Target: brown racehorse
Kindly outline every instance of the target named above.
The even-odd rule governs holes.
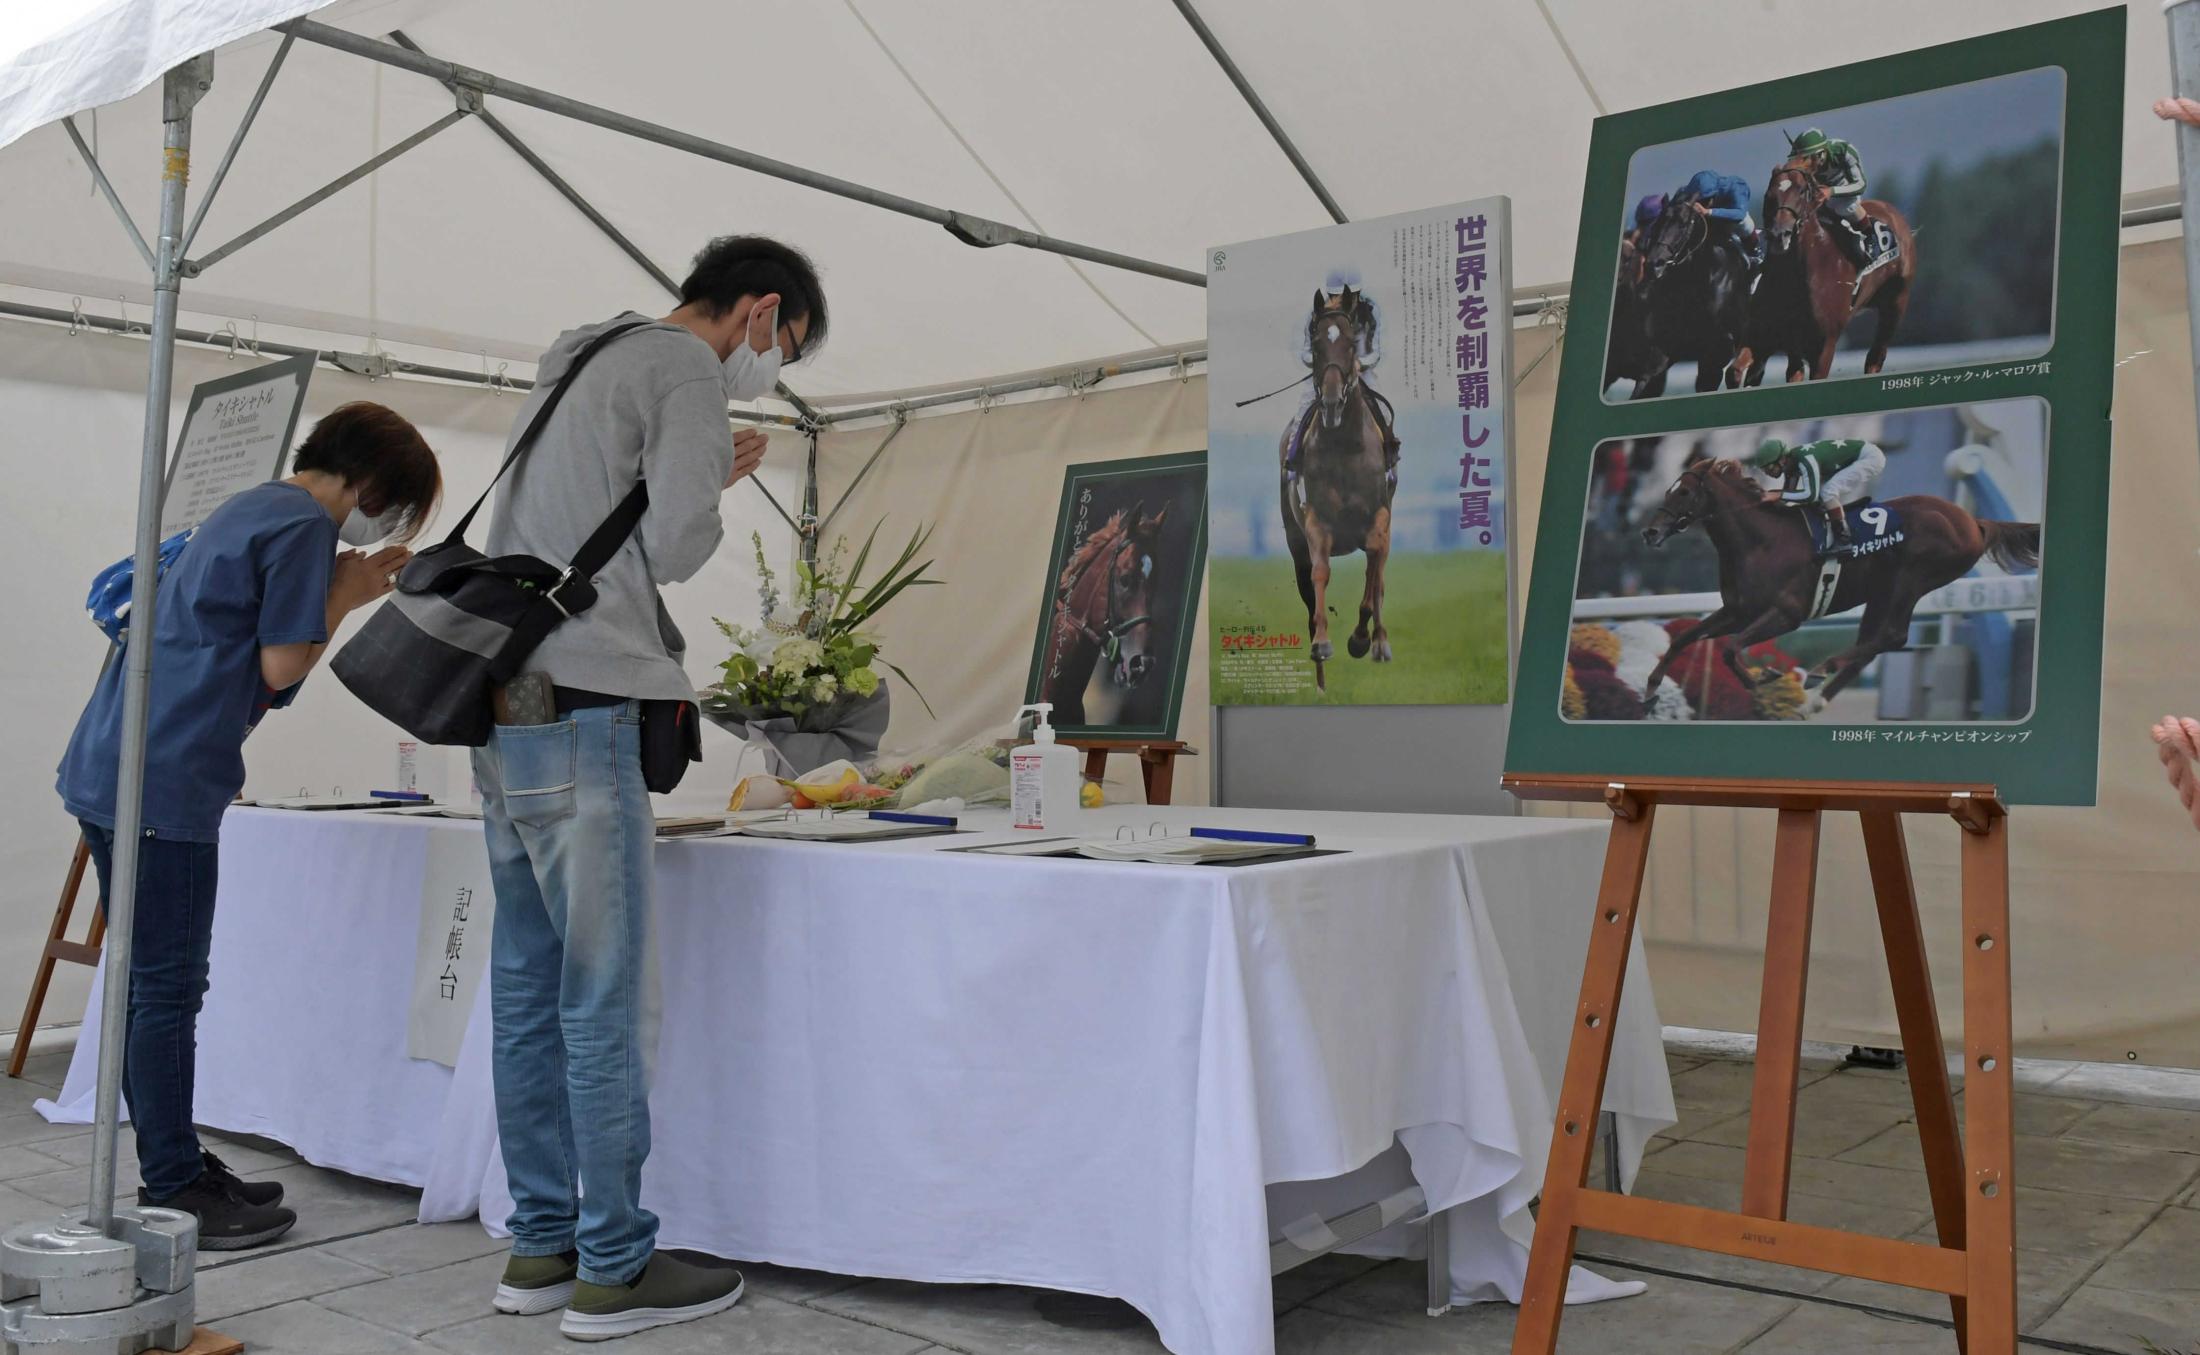
[[[1906,312],[1918,264],[1913,230],[1899,210],[1884,201],[1866,199],[1859,205],[1867,218],[1886,223],[1896,244],[1895,257],[1858,280],[1858,270],[1819,214],[1826,190],[1814,178],[1808,157],[1799,157],[1775,168],[1764,200],[1767,255],[1752,301],[1748,345],[1730,370],[1728,382],[1759,386],[1773,352],[1787,354],[1786,381],[1826,379],[1830,372],[1838,342],[1851,320],[1867,308],[1878,317],[1863,370],[1875,374],[1883,368],[1890,344]]]
[[[1334,296],[1316,288],[1307,334],[1317,403],[1286,427],[1280,451],[1284,469],[1279,478],[1283,528],[1294,563],[1297,587],[1308,612],[1310,653],[1320,689],[1326,690],[1326,663],[1333,657],[1327,597],[1333,558],[1361,550],[1366,555],[1366,571],[1357,627],[1347,643],[1351,656],[1390,662],[1393,654],[1382,616],[1385,564],[1390,551],[1392,494],[1381,429],[1361,377],[1361,331],[1369,313],[1358,290],[1348,287]],[[1294,437],[1298,439],[1296,480],[1289,472]]]
[[[1680,653],[1699,642],[1735,635],[1724,660],[1748,687],[1778,676],[1745,668],[1742,651],[1795,629],[1812,617],[1821,571],[1801,512],[1764,502],[1764,488],[1734,460],[1704,459],[1682,471],[1642,534],[1652,548],[1700,522],[1717,549],[1721,605],[1718,610],[1676,635],[1644,687],[1647,704]],[[1863,607],[1856,644],[1812,669],[1811,683],[1826,679],[1813,711],[1856,679],[1875,657],[1906,648],[1915,607],[1926,593],[1960,579],[1987,555],[2008,570],[2039,567],[2040,525],[1981,520],[1943,498],[1909,495],[1884,502],[1898,522],[1902,540],[1884,550],[1844,559],[1837,588],[1823,615]]]
[[[1085,723],[1084,695],[1100,659],[1109,660],[1111,681],[1125,691],[1137,688],[1159,664],[1152,642],[1153,620],[1151,603],[1155,557],[1169,506],[1146,518],[1142,503],[1114,514],[1080,546],[1063,567],[1057,585],[1041,699],[1052,704],[1054,723],[1073,725]]]

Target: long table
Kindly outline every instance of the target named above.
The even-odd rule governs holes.
[[[1224,869],[977,856],[945,849],[1015,836],[999,816],[966,818],[989,834],[852,845],[724,839],[659,843],[656,930],[664,1003],[644,1201],[662,1217],[662,1242],[735,1258],[922,1282],[1007,1282],[1119,1297],[1139,1307],[1179,1355],[1272,1352],[1271,1272],[1290,1254],[1322,1250],[1328,1223],[1354,1204],[1392,1226],[1361,1246],[1399,1255],[1423,1215],[1440,1213],[1453,1302],[1517,1300],[1600,870],[1602,826],[1555,820],[1139,808],[1100,812],[1099,825],[1264,828],[1312,832],[1337,855]],[[383,815],[236,809],[225,822],[210,994],[200,1024],[196,1118],[215,1129],[273,1137],[320,1165],[423,1188],[423,1220],[479,1216],[494,1230],[510,1211],[495,1142],[485,984],[455,1069],[406,1057],[407,1017],[428,835],[479,832],[478,824]],[[1616,1113],[1622,1169],[1630,1178],[1648,1136],[1675,1119],[1654,1004],[1638,948],[1619,1019],[1606,1107]],[[66,1083],[48,1118],[88,1119],[97,1054],[97,987]],[[1576,1299],[1634,1292],[1577,1270]]]

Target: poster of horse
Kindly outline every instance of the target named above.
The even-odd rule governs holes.
[[[1605,248],[1617,251],[1603,397],[1615,401],[1755,388],[1765,380],[1802,382],[2039,357],[2053,345],[2058,183],[2064,148],[2065,71],[2047,63],[2029,70],[1872,101],[1798,110],[1782,118],[1641,147],[1629,159],[1624,190],[1586,209],[1610,228]]]
[[[1025,702],[1052,704],[1051,722],[1064,736],[1173,739],[1180,714],[1207,553],[1207,455],[1194,453],[1068,466],[1046,573]]]
[[[1615,439],[1597,448],[1583,514],[1561,710],[1568,721],[1827,721],[1853,727],[1928,719],[2019,725],[2032,710],[2046,487],[2048,408],[2043,400],[2027,398]],[[1756,463],[1772,444],[1812,457],[1822,447],[1876,468],[1875,492],[1845,504],[1853,545],[1828,552],[1824,517],[1784,502],[1785,475]]]
[[[1506,757],[1512,774],[1993,784],[2007,803],[2092,804],[2096,787],[2123,125],[2124,13],[2119,7],[1601,118],[1594,125]]]
[[[1504,703],[1509,689],[1511,617],[1509,499],[1512,430],[1509,200],[1493,198],[1211,249],[1208,296],[1212,573],[1210,671],[1217,705],[1419,705]]]

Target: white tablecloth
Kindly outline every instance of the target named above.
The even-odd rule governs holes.
[[[1450,1208],[1456,1300],[1518,1299],[1528,1203],[1539,1186],[1600,868],[1603,828],[1564,821],[1136,808],[1124,821],[1308,830],[1345,855],[1221,870],[978,857],[941,851],[979,836],[851,846],[721,839],[660,845],[657,901],[664,1012],[644,1194],[668,1245],[821,1270],[933,1282],[1009,1282],[1117,1296],[1144,1310],[1174,1352],[1260,1355],[1273,1349],[1269,1243],[1337,1194],[1336,1178],[1404,1177]],[[199,1027],[198,1120],[218,1129],[271,1136],[321,1165],[425,1188],[422,1217],[502,1220],[510,1207],[495,1149],[485,986],[456,1070],[405,1057],[425,835],[479,832],[472,823],[239,809],[225,823],[211,993]],[[1618,1027],[1606,1107],[1618,1113],[1627,1173],[1651,1132],[1674,1118],[1655,1008],[1638,946]],[[52,1118],[88,1119],[97,1047],[95,988],[86,1029]],[[1581,1271],[1578,1297],[1612,1292]]]

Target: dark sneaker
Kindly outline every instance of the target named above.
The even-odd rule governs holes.
[[[296,1213],[284,1207],[252,1203],[241,1197],[222,1177],[210,1169],[172,1197],[156,1199],[141,1189],[138,1200],[142,1203],[189,1213],[198,1219],[198,1249],[204,1251],[241,1250],[266,1244],[288,1232],[296,1223]]]
[[[573,1297],[577,1281],[578,1253],[570,1250],[560,1255],[536,1257],[512,1255],[496,1288],[494,1307],[500,1313],[528,1316],[549,1312],[565,1306]]]
[[[560,1327],[563,1336],[576,1341],[603,1341],[702,1318],[731,1308],[742,1298],[744,1282],[739,1270],[692,1263],[661,1251],[653,1255],[636,1281],[630,1285],[605,1286],[579,1281]]]
[[[223,1181],[244,1202],[261,1207],[271,1207],[280,1204],[284,1197],[284,1186],[278,1181],[248,1181],[238,1176],[212,1153],[202,1149],[202,1158],[207,1172]]]

